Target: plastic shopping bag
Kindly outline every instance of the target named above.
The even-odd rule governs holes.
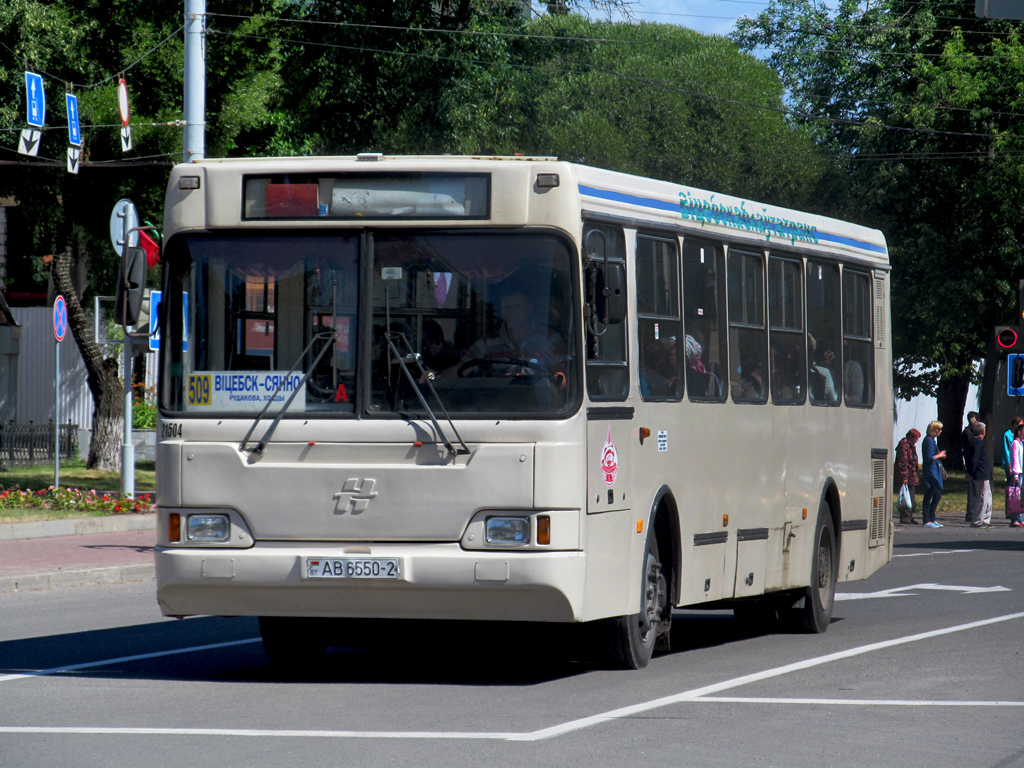
[[[912,510],[912,505],[909,488],[907,484],[903,484],[900,489],[897,502],[897,509],[901,511]]]
[[[1024,507],[1022,507],[1021,494],[1021,487],[1017,486],[1010,486],[1006,488],[1006,499],[1005,514],[1007,518],[1012,518],[1024,511]]]

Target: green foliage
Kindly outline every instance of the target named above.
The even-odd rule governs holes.
[[[80,511],[85,515],[101,512],[109,514],[118,514],[147,513],[152,511],[153,497],[149,494],[139,494],[133,497],[114,492],[109,493],[73,488],[60,488],[52,486],[37,490],[28,489],[22,490],[18,485],[12,487],[0,489],[0,510],[28,508],[32,509],[71,510]]]
[[[132,429],[156,429],[158,410],[156,403],[156,390],[139,382],[133,386]]]
[[[1024,130],[1024,49],[1017,24],[975,19],[972,5],[952,5],[935,0],[881,0],[866,7],[844,0],[833,14],[805,0],[775,0],[757,17],[738,24],[735,39],[748,50],[767,49],[797,110],[817,117],[806,120],[822,144],[845,154],[855,215],[886,232],[893,268],[891,285],[896,383],[904,398],[920,392],[934,394],[940,379],[973,377],[974,361],[988,355],[992,327],[1016,317],[1016,280],[1024,276],[1024,157],[1021,153]],[[913,374],[914,363],[938,367],[920,376]]]

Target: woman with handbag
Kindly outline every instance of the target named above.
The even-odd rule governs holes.
[[[1010,446],[1008,480],[1006,498],[1006,516],[1011,519],[1011,527],[1024,527],[1024,511],[1022,511],[1020,494],[1022,473],[1024,469],[1024,423],[1014,424],[1014,439]]]
[[[932,421],[928,426],[926,436],[922,446],[923,466],[923,472],[926,487],[922,507],[922,526],[933,528],[944,527],[936,521],[936,511],[944,489],[944,471],[940,460],[946,457],[946,451],[939,451],[937,447],[937,437],[942,432],[943,424],[938,421]]]
[[[895,485],[903,496],[902,486],[907,486],[910,504],[908,509],[900,505],[900,524],[916,524],[913,515],[916,504],[916,487],[919,483],[916,444],[921,434],[917,429],[910,429],[904,438],[900,440],[896,447],[894,473]]]

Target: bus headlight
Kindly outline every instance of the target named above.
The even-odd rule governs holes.
[[[230,534],[230,523],[228,515],[212,514],[196,514],[188,516],[187,527],[187,537],[189,541],[208,542],[219,542],[228,541]]]
[[[521,545],[530,543],[530,517],[488,517],[486,521],[486,539],[488,543],[498,545]]]

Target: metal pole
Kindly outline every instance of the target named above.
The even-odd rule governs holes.
[[[134,496],[134,484],[135,458],[132,438],[132,341],[126,337],[123,346],[124,402],[124,420],[121,471],[121,493],[127,496]]]
[[[206,0],[185,0],[184,118],[185,122],[183,162],[191,162],[205,158],[205,26]]]
[[[55,444],[54,487],[59,489],[60,477],[60,422],[61,418],[60,397],[60,341],[55,340]]]

